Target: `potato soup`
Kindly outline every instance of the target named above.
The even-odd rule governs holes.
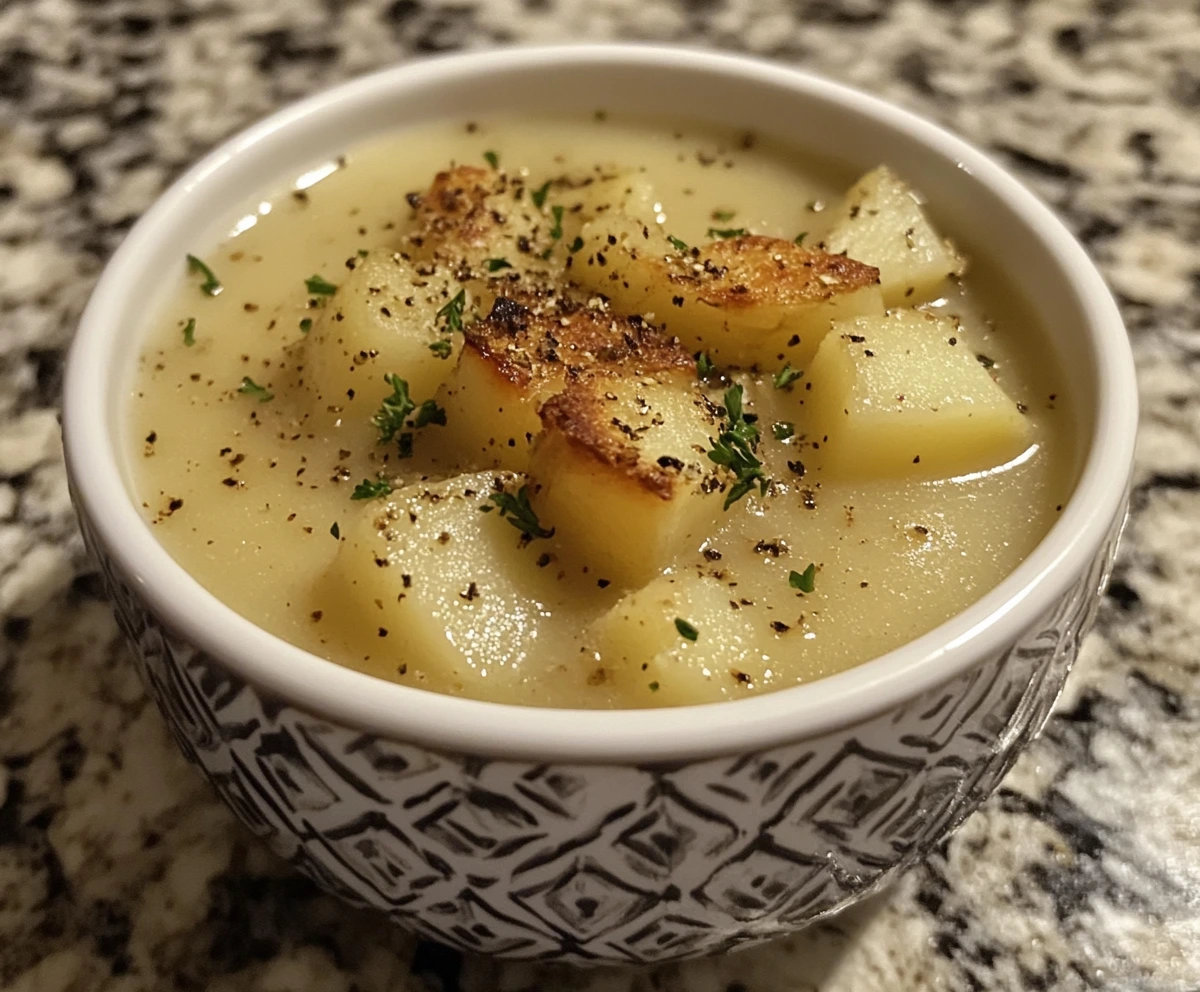
[[[1044,332],[983,259],[940,238],[909,182],[883,165],[859,177],[751,135],[597,115],[582,119],[521,119],[440,124],[389,136],[269,189],[223,243],[178,260],[180,287],[148,336],[130,395],[130,478],[146,519],[168,552],[210,592],[262,628],[328,660],[413,687],[507,703],[579,708],[646,707],[736,699],[822,678],[878,656],[932,629],[989,591],[1033,550],[1067,500],[1077,467],[1068,406]]]

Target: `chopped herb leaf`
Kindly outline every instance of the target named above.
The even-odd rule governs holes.
[[[748,233],[746,229],[742,228],[712,228],[710,227],[707,232],[707,237],[714,238],[725,239],[744,236]]]
[[[788,422],[777,422],[772,425],[773,436],[776,440],[783,441],[793,436],[795,432],[794,424]]]
[[[458,293],[442,307],[438,310],[436,316],[445,321],[445,327],[448,332],[463,331],[463,316],[466,300],[466,294],[464,289],[460,289]]]
[[[356,252],[360,258],[364,258],[368,257],[369,253],[368,249],[360,249]]]
[[[494,150],[488,150],[483,153],[484,158],[493,169],[499,169],[499,156]]]
[[[569,254],[574,254],[581,250],[584,246],[584,239],[580,236],[576,236],[568,248]]]
[[[676,618],[674,622],[675,627],[679,634],[687,640],[695,642],[698,638],[699,632],[696,627],[687,621],[681,618]]]
[[[299,323],[299,328],[301,332],[306,334],[310,332],[313,322],[311,318],[303,318]]]
[[[383,400],[380,408],[372,419],[372,423],[379,431],[378,444],[389,443],[403,427],[405,419],[416,407],[408,393],[408,384],[405,380],[389,372],[383,378],[393,389],[393,394]]]
[[[444,408],[440,407],[434,399],[427,399],[418,408],[416,417],[410,423],[415,428],[420,428],[430,424],[445,426],[447,422],[446,412]]]
[[[743,391],[741,385],[735,384],[725,392],[726,421],[719,436],[708,453],[709,460],[726,468],[737,478],[727,493],[724,505],[725,510],[757,486],[761,494],[765,494],[768,481],[762,467],[762,463],[754,455],[759,439],[759,432],[752,419],[747,420],[743,408]]]
[[[488,271],[493,272],[512,267],[512,265],[506,258],[488,258],[485,262]]]
[[[548,179],[544,184],[531,192],[531,200],[536,208],[540,209],[544,206],[552,181]]]
[[[672,235],[668,235],[667,239],[676,250],[684,253],[690,249],[687,243],[681,239]]]
[[[319,275],[309,276],[305,281],[306,290],[311,294],[318,296],[333,296],[337,291],[337,286],[329,282]]]
[[[452,342],[448,339],[441,339],[430,344],[429,349],[435,356],[442,359],[446,359],[450,356],[452,349]]]
[[[183,342],[185,346],[190,347],[194,345],[195,341],[195,335],[196,321],[194,317],[188,319],[183,330]]]
[[[716,370],[714,365],[709,356],[706,352],[699,352],[695,355],[698,378],[706,380],[714,376]]]
[[[503,491],[492,493],[489,498],[500,511],[500,516],[506,520],[529,538],[550,538],[554,533],[553,529],[547,530],[541,526],[537,516],[529,501],[527,486],[521,486],[516,495]]]
[[[658,681],[653,681],[648,684],[648,687],[651,692],[655,692],[659,691],[660,685]]]
[[[340,539],[340,528],[338,522],[335,521],[332,525],[330,529],[330,534],[336,539]]]
[[[202,292],[211,297],[218,296],[224,288],[210,267],[196,256],[189,254],[186,257],[189,272],[201,274],[204,278],[199,287]]]
[[[994,367],[996,363],[995,360],[984,354],[979,354],[975,355],[977,360],[983,368],[990,369]]]
[[[551,209],[552,215],[554,219],[554,224],[549,232],[549,236],[555,241],[561,239],[563,233],[562,228],[562,221],[564,213],[564,207],[561,205],[554,205]]]
[[[794,242],[797,245],[802,245],[809,232],[805,231],[799,234],[795,237]]]
[[[711,212],[711,219],[720,222],[727,222],[733,219],[735,215],[735,211],[716,209]]]
[[[789,573],[789,585],[794,588],[802,592],[809,593],[813,592],[815,588],[815,579],[816,567],[815,563],[810,563],[803,573],[793,570]]]
[[[389,482],[383,479],[373,480],[366,479],[356,486],[351,495],[351,500],[363,500],[387,497],[393,490]]]
[[[402,432],[397,439],[398,457],[402,459],[412,458],[413,453],[413,442],[414,436],[412,432]]]
[[[261,402],[266,402],[274,399],[274,394],[263,387],[257,384],[249,377],[243,377],[241,386],[238,388],[238,392],[255,397]]]
[[[774,385],[776,389],[784,389],[788,388],[796,381],[803,376],[803,371],[794,369],[788,363],[774,376]]]

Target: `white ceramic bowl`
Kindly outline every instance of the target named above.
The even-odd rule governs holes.
[[[1110,295],[1081,248],[1048,209],[981,152],[909,113],[841,85],[782,67],[724,55],[633,46],[509,49],[408,64],[354,81],[287,108],[222,145],[180,179],[136,225],[103,274],[80,324],[67,373],[64,425],[70,476],[80,519],[150,688],[182,748],[248,826],[297,867],[352,902],[378,907],[409,927],[464,948],[513,956],[589,960],[651,961],[717,951],[798,928],[857,899],[928,850],[994,789],[1024,743],[1040,730],[1094,614],[1123,520],[1136,424],[1136,386],[1125,332]],[[951,621],[883,657],[810,685],[738,702],[652,711],[554,711],[477,702],[387,683],[317,658],[263,631],[203,590],[156,542],[129,493],[121,412],[142,334],[186,252],[217,239],[262,190],[371,136],[428,119],[600,107],[734,124],[836,157],[861,170],[885,161],[929,194],[938,224],[969,252],[988,254],[1025,293],[1061,355],[1086,457],[1073,495],[1050,533],[1009,578]]]

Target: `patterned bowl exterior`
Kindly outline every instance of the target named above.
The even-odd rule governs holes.
[[[929,851],[995,789],[1021,750],[1042,728],[1091,623],[1108,578],[1124,513],[1090,567],[1025,636],[971,671],[866,722],[760,752],[689,762],[645,766],[541,764],[442,753],[338,725],[265,694],[171,634],[141,601],[83,520],[85,536],[102,570],[116,613],[146,682],[180,747],[250,830],[314,881],[352,904],[380,909],[402,926],[463,950],[511,957],[579,963],[654,962],[726,951],[793,931],[862,898]]]

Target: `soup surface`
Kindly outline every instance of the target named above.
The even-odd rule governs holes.
[[[1068,496],[1075,469],[1069,414],[1042,331],[981,258],[965,260],[933,234],[914,197],[886,170],[856,179],[753,136],[598,115],[584,119],[518,119],[437,125],[384,138],[266,192],[224,243],[180,264],[180,288],[147,339],[130,395],[130,481],[160,542],[204,587],[253,622],[310,652],[379,677],[446,693],[548,707],[636,707],[731,699],[811,681],[873,658],[937,626],[994,586],[1040,541]]]

